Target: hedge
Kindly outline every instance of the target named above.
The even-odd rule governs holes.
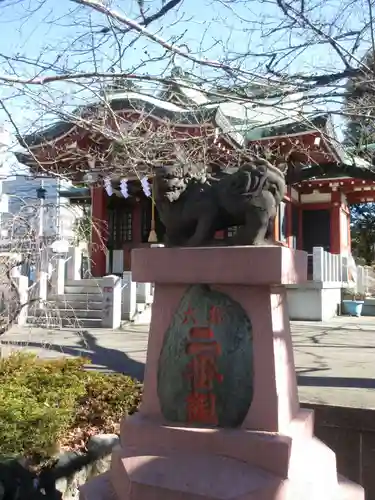
[[[64,358],[49,360],[40,359],[31,354],[17,353],[0,360],[0,455],[4,457],[23,456],[39,460],[53,456],[60,448],[80,449],[84,448],[87,440],[93,434],[106,432],[117,433],[121,419],[124,415],[133,413],[138,407],[141,396],[141,384],[128,376],[116,374],[107,374],[85,369],[88,360],[81,358]]]

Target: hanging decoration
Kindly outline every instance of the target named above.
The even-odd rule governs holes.
[[[125,199],[129,197],[128,187],[128,183],[127,179],[122,179],[120,183],[120,189],[121,193]]]
[[[106,191],[108,196],[112,196],[113,192],[111,180],[108,176],[105,180],[104,178],[104,187]]]
[[[141,180],[141,183],[143,191],[145,195],[145,196],[150,197],[151,195],[151,189],[149,184],[148,179],[147,177],[143,177]]]

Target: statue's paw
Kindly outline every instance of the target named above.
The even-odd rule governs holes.
[[[269,239],[264,239],[253,242],[252,246],[283,246],[283,244],[279,242]]]
[[[273,240],[269,240],[267,243],[267,245],[281,246],[285,246],[284,245],[282,242]]]

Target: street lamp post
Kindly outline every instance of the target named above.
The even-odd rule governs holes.
[[[37,198],[40,200],[39,215],[38,240],[38,247],[40,251],[41,249],[43,244],[44,234],[44,204],[46,196],[46,190],[44,186],[43,180],[42,180],[39,189],[38,187],[36,191],[37,195]]]
[[[38,283],[39,307],[43,307],[44,304],[47,298],[47,278],[46,274],[47,268],[47,250],[44,244],[44,204],[46,196],[46,190],[42,179],[40,186],[36,191],[37,197],[40,201],[39,212],[39,218],[37,244],[37,250],[39,253],[38,275],[37,278]]]

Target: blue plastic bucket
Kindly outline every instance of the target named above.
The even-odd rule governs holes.
[[[351,316],[361,317],[362,309],[364,302],[365,301],[354,300],[344,300],[343,303],[343,312]]]

